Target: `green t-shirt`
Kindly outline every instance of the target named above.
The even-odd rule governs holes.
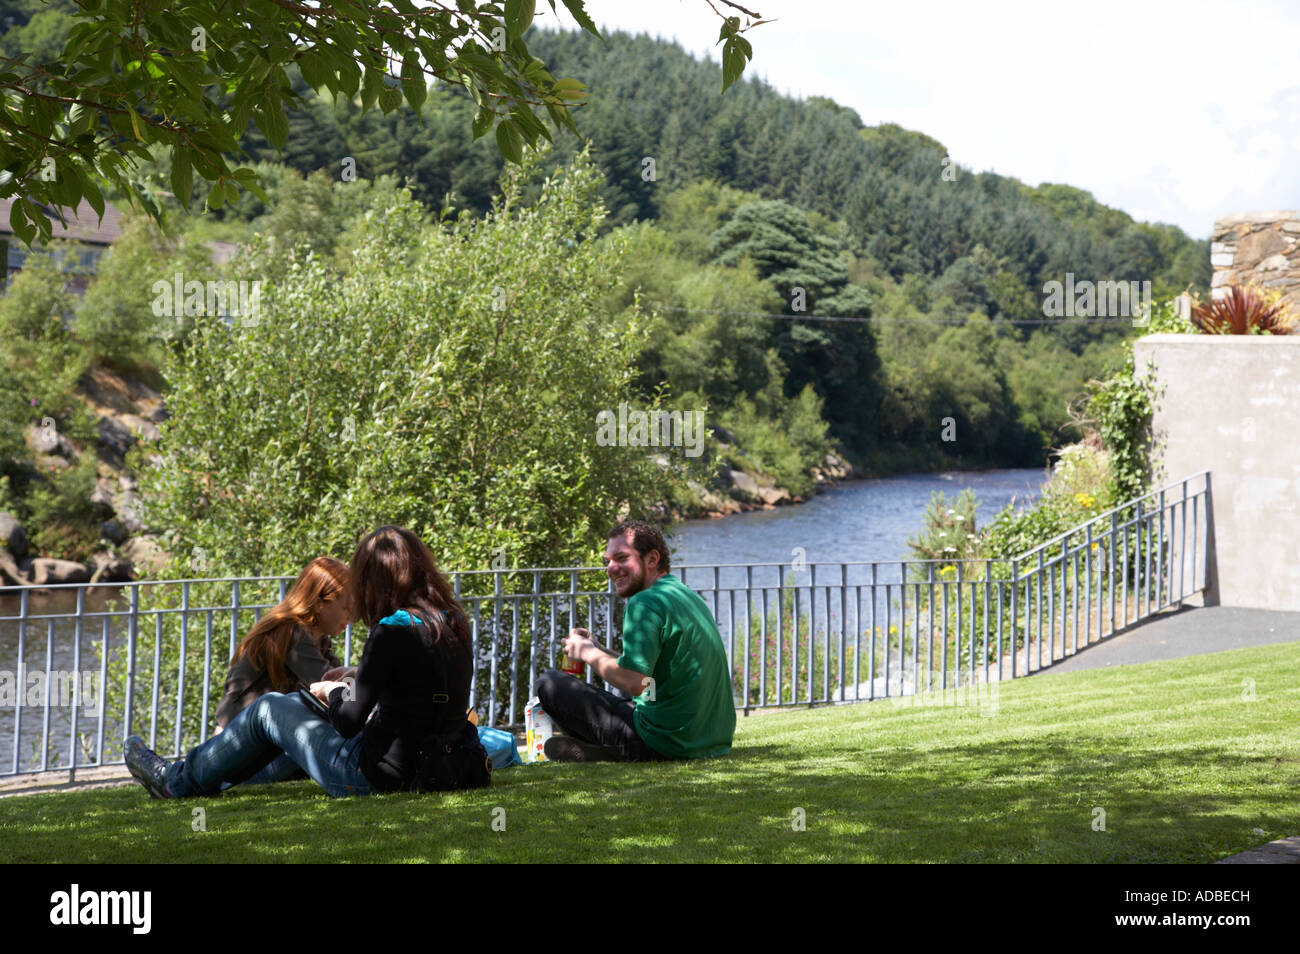
[[[721,637],[705,600],[674,576],[667,573],[650,587],[630,597],[626,605],[623,629],[623,650],[617,665],[652,676],[654,683],[636,699],[635,726],[642,739],[659,753],[672,757],[708,757],[729,754],[736,722],[731,678]]]

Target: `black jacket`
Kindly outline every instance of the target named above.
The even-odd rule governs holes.
[[[448,735],[461,731],[465,723],[473,665],[470,651],[453,635],[449,623],[437,628],[416,613],[398,612],[380,621],[367,638],[355,680],[355,699],[344,700],[345,690],[337,687],[330,695],[329,720],[346,739],[363,733],[360,769],[377,793],[408,789],[416,769],[420,743],[432,733]]]

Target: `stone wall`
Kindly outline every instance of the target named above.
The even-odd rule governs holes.
[[[1214,268],[1211,285],[1211,295],[1216,298],[1226,294],[1228,285],[1244,285],[1253,280],[1266,287],[1277,287],[1283,289],[1284,298],[1293,305],[1300,306],[1300,211],[1271,211],[1233,215],[1215,220],[1211,249],[1211,263]]]

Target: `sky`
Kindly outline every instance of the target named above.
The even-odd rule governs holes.
[[[1087,3],[922,0],[885,4],[864,0],[746,0],[742,5],[772,20],[746,33],[755,51],[745,76],[760,76],[774,88],[799,99],[821,94],[856,110],[866,125],[892,121],[943,142],[959,168],[1012,176],[1031,185],[1047,182],[1071,184],[1142,221],[1173,223],[1195,238],[1207,238],[1216,218],[1240,212],[1300,208],[1300,0],[1234,0],[1229,4],[1186,0],[1091,0]],[[587,8],[601,29],[644,32],[674,40],[690,52],[720,61],[717,39],[721,21],[707,0],[587,0]],[[549,4],[539,2],[537,23],[555,26]],[[574,26],[561,4],[559,23]]]

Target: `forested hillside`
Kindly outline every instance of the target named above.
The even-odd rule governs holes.
[[[664,322],[647,355],[646,389],[663,380],[683,399],[696,399],[772,448],[769,457],[791,451],[775,422],[801,420],[795,401],[808,385],[803,410],[815,403],[843,450],[873,470],[934,466],[1020,464],[1042,462],[1050,447],[1073,437],[1065,407],[1087,380],[1118,359],[1117,341],[1133,331],[1128,323],[1059,323],[1043,329],[1042,284],[1072,273],[1081,279],[1151,281],[1155,299],[1209,284],[1208,242],[1190,239],[1174,226],[1142,224],[1069,185],[1028,186],[1012,178],[967,170],[936,139],[889,124],[872,127],[827,97],[794,100],[751,78],[719,97],[716,65],[692,58],[675,44],[616,32],[607,46],[584,34],[533,30],[529,43],[546,62],[588,84],[591,100],[578,111],[578,129],[593,141],[611,226],[641,224],[645,272],[631,277]],[[469,99],[455,90],[432,96],[421,123],[405,111],[385,117],[319,100],[296,120],[290,146],[280,157],[253,131],[251,151],[259,158],[337,177],[344,157],[353,157],[362,176],[394,174],[433,210],[447,201],[482,212],[491,202],[500,161],[487,139],[471,142]],[[757,314],[796,315],[801,304],[808,315],[869,318],[863,324],[753,317]],[[938,442],[939,420],[954,417],[961,440]],[[580,145],[571,137],[558,137],[554,157],[566,160]],[[253,216],[261,205],[249,196],[230,215]],[[959,327],[974,312],[994,321]]]

